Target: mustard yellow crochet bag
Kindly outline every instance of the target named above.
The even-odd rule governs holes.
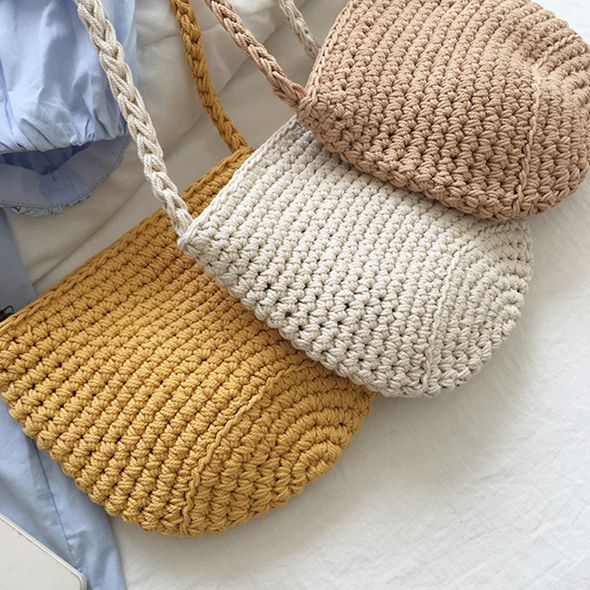
[[[230,296],[192,260],[180,253],[167,217],[161,211],[149,217],[26,308],[0,324],[0,389],[11,413],[42,449],[46,449],[83,491],[110,513],[150,531],[186,535],[222,531],[278,506],[332,467],[369,411],[371,396],[358,386],[335,375],[297,350]],[[188,1],[171,0],[181,28],[186,53],[202,103],[233,153],[187,189],[183,196],[193,215],[204,208],[252,151],[223,112],[209,80],[198,27]]]

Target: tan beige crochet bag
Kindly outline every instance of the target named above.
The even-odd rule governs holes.
[[[481,218],[517,219],[544,211],[574,192],[588,170],[590,145],[590,48],[565,22],[528,0],[350,0],[334,24],[320,52],[305,88],[291,81],[269,53],[244,26],[228,0],[204,0],[236,42],[251,56],[270,82],[276,94],[296,111],[299,119],[323,144],[359,169],[401,187],[420,192],[449,206]]]

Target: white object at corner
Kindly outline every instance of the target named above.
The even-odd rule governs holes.
[[[85,577],[66,562],[32,537],[7,518],[0,513],[0,589],[5,590],[86,590],[87,586]]]

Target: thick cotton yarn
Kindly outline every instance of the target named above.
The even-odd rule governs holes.
[[[529,232],[526,222],[499,222],[479,220],[362,173],[327,150],[293,118],[253,154],[212,203],[191,225],[184,246],[217,280],[271,326],[309,356],[341,375],[387,396],[433,396],[442,389],[458,386],[474,375],[508,335],[519,316],[531,271]]]
[[[179,26],[184,51],[199,98],[204,109],[214,124],[223,140],[232,152],[244,148],[248,148],[248,144],[224,109],[212,83],[207,60],[204,49],[201,30],[193,9],[190,0],[170,0],[170,4]]]
[[[392,183],[421,192],[459,210],[485,218],[512,219],[545,211],[575,190],[588,170],[590,146],[590,50],[585,42],[553,14],[525,0],[352,0],[335,24],[323,54],[309,81],[309,91],[300,106],[300,120],[315,131],[317,138],[358,167]]]
[[[204,274],[199,266],[178,251],[173,230],[162,211],[154,214],[32,304],[0,325],[0,389],[12,415],[41,448],[47,450],[84,492],[114,515],[149,530],[169,534],[198,535],[210,531],[221,531],[280,505],[330,468],[359,428],[370,407],[370,395],[357,386],[333,374],[292,347]],[[249,152],[241,149],[194,185],[183,195],[194,213],[199,211],[229,179]]]
[[[278,96],[293,107],[303,125],[312,130],[319,141],[364,172],[423,194],[458,210],[480,217],[502,220],[521,218],[545,211],[575,191],[588,170],[590,147],[590,47],[565,23],[529,0],[350,0],[332,28],[320,52],[305,89],[290,81],[271,55],[245,29],[228,0],[205,0],[237,43],[250,55],[268,78]]]
[[[289,26],[296,35],[306,52],[312,59],[316,58],[319,52],[319,45],[294,0],[274,0],[281,10]]]

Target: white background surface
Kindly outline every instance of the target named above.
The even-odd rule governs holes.
[[[577,194],[543,216],[531,220],[535,272],[521,321],[508,341],[475,380],[432,401],[378,399],[363,428],[334,470],[281,509],[221,535],[195,539],[164,538],[115,521],[129,590],[332,588],[509,589],[590,589],[590,181]],[[211,126],[200,114],[166,1],[138,0],[137,18],[142,68],[141,85],[163,141],[172,176],[181,187],[191,182],[226,153]],[[131,149],[122,166],[91,200],[40,226],[39,220],[12,220],[24,257],[41,290],[114,240],[155,208]],[[210,52],[215,48],[214,73],[226,107],[253,145],[258,145],[291,114],[272,94],[260,74],[247,63],[238,70],[242,57],[207,18],[205,36]],[[310,64],[291,33],[284,26],[271,37],[267,45],[294,78],[303,82]],[[569,22],[590,41],[590,3],[586,0],[546,0],[542,3]],[[304,11],[319,38],[324,35],[345,0],[307,0]],[[251,13],[263,38],[273,29],[267,10],[273,0],[241,2]],[[200,15],[206,14],[201,2],[194,2]]]

